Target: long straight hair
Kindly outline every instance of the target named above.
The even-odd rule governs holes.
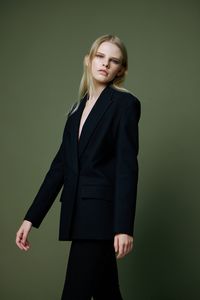
[[[78,94],[78,101],[74,104],[71,107],[68,113],[69,114],[70,114],[75,111],[78,107],[82,99],[86,94],[94,91],[95,90],[91,70],[91,64],[94,57],[99,47],[103,42],[108,41],[116,45],[121,50],[122,58],[121,64],[123,68],[121,69],[123,70],[120,75],[115,77],[109,84],[111,85],[115,88],[122,91],[129,92],[129,91],[122,86],[128,71],[128,57],[127,50],[123,42],[115,35],[107,34],[101,36],[94,41],[90,49],[89,53],[88,53],[84,56],[83,63],[83,72],[79,87]],[[86,63],[86,59],[88,60],[88,64]]]

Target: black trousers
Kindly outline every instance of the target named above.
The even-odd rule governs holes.
[[[111,240],[72,240],[69,256],[64,287],[61,300],[92,300],[92,296],[94,300],[123,300],[120,291],[119,285],[117,264],[114,247],[114,242]]]

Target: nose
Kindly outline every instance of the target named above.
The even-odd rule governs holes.
[[[104,61],[103,64],[103,66],[108,67],[109,66],[109,62],[108,61]]]

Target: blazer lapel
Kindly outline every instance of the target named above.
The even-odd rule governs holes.
[[[73,110],[69,117],[70,119],[70,128],[69,128],[71,135],[71,154],[72,152],[71,159],[71,164],[75,172],[76,173],[77,173],[79,168],[78,161],[78,136],[79,124],[82,113],[84,109],[87,98],[87,93],[78,103],[77,101],[77,106],[74,111]]]
[[[83,153],[97,125],[103,116],[103,115],[108,108],[111,104],[113,100],[112,100],[111,96],[113,91],[112,90],[108,85],[101,93],[97,100],[96,101],[83,125],[79,141],[78,142],[78,150],[79,160]],[[78,137],[78,133],[80,121],[82,113],[82,108],[81,110],[81,114],[79,114],[78,120],[78,124],[76,134]],[[85,107],[85,102],[84,105]]]
[[[97,125],[105,112],[111,104],[113,100],[112,99],[112,95],[113,91],[109,84],[101,93],[99,97],[96,101],[83,125],[80,137],[80,139],[78,139],[80,121],[86,102],[88,95],[86,94],[80,101],[76,110],[70,115],[71,121],[71,127],[72,147],[72,164],[75,171],[78,171],[79,165],[79,160],[84,151],[85,150],[91,136]]]

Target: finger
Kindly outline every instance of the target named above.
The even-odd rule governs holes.
[[[123,257],[129,253],[131,248],[131,244],[130,241],[127,241],[122,243],[122,247],[118,256],[118,258],[122,258]]]
[[[131,251],[133,247],[133,241],[131,240],[129,240],[127,248],[127,255],[130,251],[131,253]]]
[[[127,241],[124,245],[124,255],[128,254],[129,252],[130,247],[130,243],[128,242]]]
[[[23,250],[23,247],[20,242],[18,242],[16,243],[19,249]]]
[[[21,242],[23,245],[24,247],[26,245],[27,239],[28,231],[26,231],[24,230]]]
[[[131,241],[129,239],[126,244],[126,253],[129,253],[131,249]]]
[[[26,239],[26,234],[25,236],[24,231],[19,230],[17,233],[16,238],[16,243],[18,247],[22,250],[28,250],[29,248],[29,243]]]
[[[22,250],[27,251],[29,249],[29,245],[27,244],[23,245],[25,244],[21,244]]]
[[[130,251],[130,243],[128,242],[127,241],[124,245],[124,255],[123,256],[127,255]]]
[[[27,245],[23,245],[23,250],[25,250],[25,251],[29,250],[30,247],[29,244],[25,244]]]
[[[115,236],[114,241],[115,254],[116,252],[117,254],[119,247],[119,240],[117,236]]]
[[[119,240],[118,243],[118,253],[117,258],[121,258],[122,256],[123,246],[122,239],[121,238],[117,239]]]
[[[132,250],[133,244],[133,237],[132,239],[128,239],[122,240],[119,239],[119,244],[121,245],[120,248],[119,253],[117,257],[118,258],[124,257],[126,255]]]
[[[119,252],[117,258],[122,258],[124,255],[124,245],[125,244],[121,243],[119,245]]]
[[[16,243],[18,247],[22,250],[23,250],[23,248],[21,244],[22,232],[20,231],[18,231],[16,235]]]

